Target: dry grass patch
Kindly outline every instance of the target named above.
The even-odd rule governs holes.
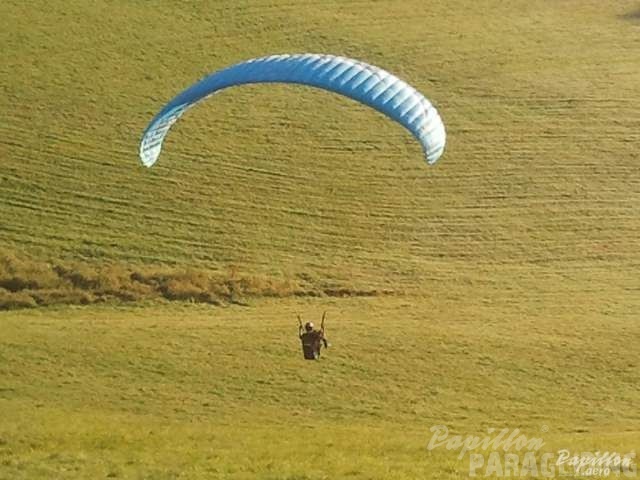
[[[373,296],[392,293],[373,289],[365,289],[312,280],[306,275],[300,275],[295,278],[281,278],[244,274],[234,267],[222,273],[190,268],[148,267],[139,268],[123,265],[100,265],[81,263],[43,262],[6,252],[0,254],[0,310],[7,310],[59,304],[78,304],[82,305],[112,301],[127,302],[154,300],[182,301],[217,305],[230,304],[245,304],[252,298],[266,297],[317,296],[343,297],[356,296]]]

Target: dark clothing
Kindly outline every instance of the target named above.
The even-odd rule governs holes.
[[[324,332],[320,330],[316,330],[303,333],[300,333],[300,339],[301,339],[304,358],[310,360],[315,360],[319,358],[322,344],[323,343],[326,349],[328,346],[328,342],[324,336]]]

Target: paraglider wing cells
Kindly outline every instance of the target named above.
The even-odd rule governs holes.
[[[255,83],[287,83],[307,85],[338,93],[374,108],[405,127],[421,144],[428,164],[435,163],[444,151],[446,139],[445,128],[435,107],[420,93],[408,84],[383,69],[355,60],[338,56],[318,54],[295,54],[291,55],[276,55],[249,60],[232,66],[208,76],[185,90],[168,103],[154,118],[144,132],[140,147],[140,157],[143,164],[150,167],[156,162],[160,154],[163,140],[171,127],[185,111],[207,97],[223,89],[239,85]]]

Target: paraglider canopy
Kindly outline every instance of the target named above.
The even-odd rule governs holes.
[[[284,54],[252,59],[232,66],[207,76],[178,95],[162,108],[145,130],[140,146],[140,157],[143,164],[150,168],[156,162],[161,152],[163,140],[171,127],[187,110],[202,100],[223,89],[239,85],[255,83],[288,83],[312,86],[340,94],[372,107],[407,128],[422,146],[426,160],[429,164],[435,163],[443,153],[446,141],[445,128],[435,107],[417,90],[387,71],[360,61],[338,56],[319,54]]]

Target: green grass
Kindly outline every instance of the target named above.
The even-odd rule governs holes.
[[[426,452],[429,426],[442,422],[460,434],[483,433],[490,426],[520,427],[533,437],[546,425],[547,448],[638,450],[638,342],[640,235],[638,4],[633,1],[300,1],[173,2],[4,0],[0,10],[0,309],[64,303],[108,302],[103,306],[47,308],[0,313],[0,478],[288,478],[465,478],[468,466],[449,451]],[[202,76],[240,60],[271,53],[310,51],[348,55],[381,66],[409,81],[436,104],[447,126],[449,144],[439,165],[428,169],[412,136],[381,115],[341,97],[306,88],[277,85],[244,87],[225,91],[188,113],[171,131],[158,165],[149,171],[138,163],[140,133],[166,100]],[[295,337],[295,311],[316,316],[330,309],[334,348],[320,364],[302,363]],[[238,303],[226,289],[237,280],[245,308],[167,303],[166,298]],[[380,295],[370,298],[337,298],[341,295]]]
[[[363,3],[187,3],[71,2],[30,3],[3,1],[1,95],[1,152],[2,245],[37,258],[109,263],[191,266],[223,271],[233,264],[250,273],[289,277],[303,274],[379,287],[394,284],[429,292],[431,279],[448,282],[462,270],[485,276],[487,265],[527,265],[592,280],[601,268],[621,277],[607,280],[624,287],[638,262],[638,195],[637,155],[638,67],[637,23],[620,17],[633,10],[633,2],[602,5],[598,2],[441,2],[373,2],[363,10]],[[243,58],[283,51],[328,51],[358,57],[389,69],[413,83],[437,104],[447,125],[450,139],[446,155],[435,168],[427,168],[412,136],[376,112],[334,95],[302,87],[252,86],[226,91],[189,113],[170,134],[158,167],[148,170],[138,164],[137,151],[141,131],[166,100],[203,75]]]
[[[523,319],[517,311],[496,319],[492,305],[473,306],[473,315],[461,313],[460,306],[414,299],[385,299],[262,301],[250,308],[226,308],[170,305],[115,308],[109,306],[3,313],[0,409],[9,413],[0,424],[0,470],[6,478],[100,478],[110,473],[119,478],[466,478],[469,459],[457,459],[458,451],[427,450],[432,425],[447,425],[453,433],[486,435],[489,427],[519,429],[529,437],[541,437],[546,443],[540,452],[613,450],[625,453],[637,447],[640,440],[638,346],[639,324],[622,319],[586,323],[580,315],[567,316],[560,325],[554,317]],[[313,320],[325,308],[329,309],[328,334],[333,344],[319,363],[303,361],[296,335],[295,312]]]

